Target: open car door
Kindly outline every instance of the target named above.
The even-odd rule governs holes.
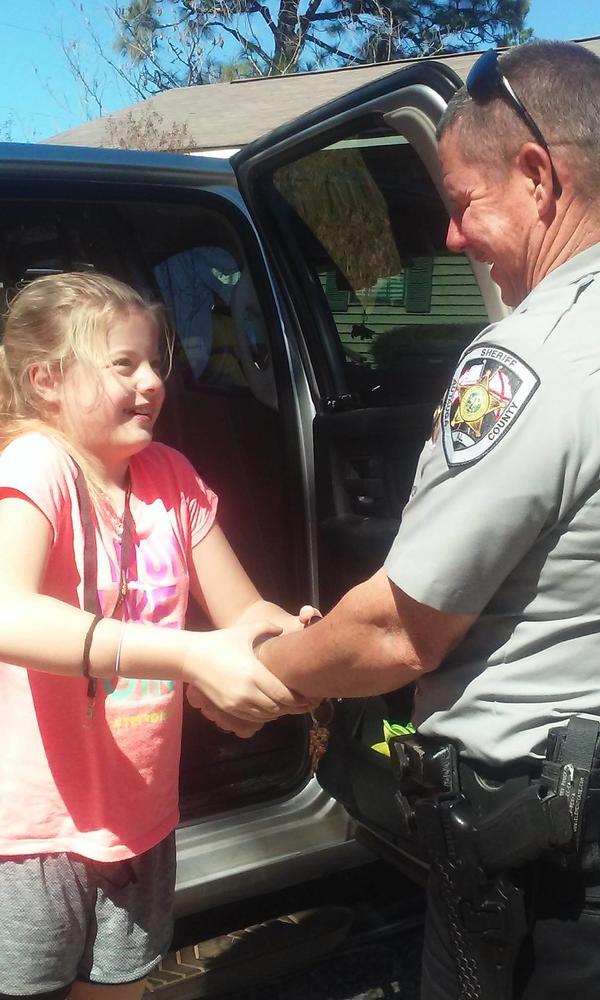
[[[259,229],[279,283],[287,335],[297,341],[310,385],[313,452],[305,457],[312,533],[309,544],[321,607],[326,612],[345,591],[380,567],[394,538],[409,493],[419,452],[431,429],[432,416],[462,350],[485,325],[505,312],[486,267],[445,249],[448,216],[443,197],[434,128],[446,104],[462,81],[442,63],[423,61],[352,92],[274,132],[236,154],[232,162],[244,199]],[[383,722],[404,723],[409,719],[411,692],[402,691],[386,697],[338,702],[329,751],[319,767],[319,781],[360,823],[390,844],[398,846],[393,781],[385,751]]]

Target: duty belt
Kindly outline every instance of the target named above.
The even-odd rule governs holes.
[[[565,855],[579,855],[587,844],[599,844],[600,790],[594,786],[600,785],[600,723],[574,715],[566,726],[549,730],[546,758],[535,772],[522,767],[520,776],[514,767],[506,779],[494,784],[479,780],[478,765],[460,760],[456,746],[451,743],[424,738],[418,734],[394,737],[390,741],[391,764],[400,789],[397,796],[402,832],[406,835],[418,834],[419,818],[430,805],[444,803],[445,823],[461,830],[470,825],[480,865],[488,872],[498,872],[536,858],[545,852],[558,850]],[[418,839],[423,842],[423,829]]]

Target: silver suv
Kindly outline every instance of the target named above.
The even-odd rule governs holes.
[[[441,191],[434,129],[443,107],[461,81],[446,66],[423,62],[357,90],[250,145],[227,162],[207,158],[65,147],[0,145],[0,286],[5,296],[38,275],[64,270],[98,270],[118,276],[170,306],[179,339],[158,436],[184,452],[219,495],[222,526],[262,595],[294,610],[309,600],[327,610],[347,588],[380,566],[399,523],[419,451],[457,355],[477,331],[503,311],[486,267],[445,251],[446,212]],[[306,718],[286,717],[245,742],[221,733],[190,708],[185,717],[181,769],[181,825],[178,831],[178,910],[180,915],[267,891],[362,860],[367,855],[354,836],[356,821],[382,845],[401,851],[394,834],[393,793],[386,759],[371,747],[382,740],[382,720],[398,718],[407,709],[395,696],[338,706],[334,742],[321,779],[345,804],[338,804],[309,774]],[[207,627],[198,610],[189,610],[192,627]]]

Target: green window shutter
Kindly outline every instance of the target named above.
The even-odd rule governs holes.
[[[431,309],[433,262],[433,257],[416,257],[412,259],[410,265],[406,271],[405,298],[405,308],[408,313],[428,313]]]
[[[347,311],[348,307],[349,295],[348,291],[338,289],[336,279],[335,273],[328,272],[325,281],[325,293],[330,309],[334,313]]]

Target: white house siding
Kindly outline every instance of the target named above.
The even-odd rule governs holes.
[[[342,344],[349,353],[369,364],[374,364],[372,345],[385,333],[393,331],[398,342],[418,350],[420,345],[429,349],[437,343],[442,354],[471,337],[487,323],[488,318],[479,288],[467,258],[446,254],[432,257],[431,290],[430,301],[420,305],[428,305],[427,309],[411,310],[396,302],[386,302],[385,288],[386,279],[381,279],[375,288],[358,292],[352,302],[350,293],[338,290],[331,292],[331,277],[328,290],[327,274],[322,274],[321,279]],[[392,297],[401,297],[404,275],[387,278],[388,290]]]

